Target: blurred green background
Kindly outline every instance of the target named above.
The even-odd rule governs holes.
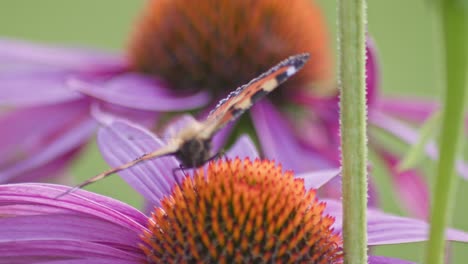
[[[122,1],[102,0],[98,1],[86,0],[77,1],[51,0],[32,1],[28,0],[0,1],[0,36],[48,43],[90,47],[116,51],[123,51],[134,20],[145,1],[140,0]],[[437,51],[438,41],[435,24],[428,1],[422,0],[411,1],[397,0],[368,0],[369,33],[375,40],[379,52],[382,70],[382,93],[389,95],[396,94],[427,96],[440,100],[441,66],[440,56]],[[137,207],[141,206],[141,197],[127,186],[119,177],[112,177],[87,188],[124,201]],[[74,164],[70,174],[77,176],[80,181],[101,171],[106,167],[96,148],[95,144],[91,144],[81,159]],[[389,191],[391,183],[387,175],[376,162],[374,173],[382,198],[383,206],[386,211],[398,214],[403,214],[393,193]],[[418,244],[386,246],[376,248],[376,254],[402,258],[419,262],[423,253],[423,243]],[[468,213],[464,203],[468,198],[465,193],[468,189],[467,182],[460,182],[458,192],[457,209],[452,226],[468,231]],[[322,0],[318,1],[323,8],[330,30],[330,38],[334,41],[336,34],[336,1]],[[468,256],[468,245],[453,244],[452,263],[465,263]],[[432,172],[432,165],[428,165],[428,171]]]

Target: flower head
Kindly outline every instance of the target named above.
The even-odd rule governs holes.
[[[136,71],[158,76],[169,82],[174,89],[187,91],[203,89],[208,90],[217,98],[223,96],[233,88],[242,85],[282,59],[294,54],[309,52],[313,59],[313,63],[308,64],[294,79],[286,84],[284,89],[298,89],[312,84],[330,80],[332,71],[328,38],[321,12],[316,3],[306,0],[287,2],[277,0],[241,1],[227,1],[205,0],[196,2],[184,0],[166,1],[149,1],[138,21],[131,38],[128,52],[131,67]]]
[[[149,221],[149,231],[144,232],[143,239],[146,243],[143,247],[144,252],[152,263],[210,262],[225,263],[238,263],[257,262],[261,263],[282,262],[340,263],[342,258],[340,236],[331,229],[334,219],[322,214],[326,205],[317,201],[315,190],[305,190],[303,179],[295,179],[292,172],[285,172],[273,162],[257,160],[253,161],[236,159],[211,162],[206,169],[198,169],[192,178],[187,178],[161,201],[161,207],[156,209]]]

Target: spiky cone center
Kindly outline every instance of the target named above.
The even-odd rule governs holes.
[[[303,180],[294,178],[293,172],[282,172],[282,168],[271,161],[256,160],[252,162],[248,159],[242,160],[236,159],[232,161],[220,160],[209,164],[207,169],[198,169],[192,179],[188,177],[180,185],[174,188],[172,195],[163,199],[161,207],[156,209],[149,220],[149,231],[142,234],[143,243],[142,248],[147,256],[148,263],[342,263],[342,241],[340,235],[334,233],[331,227],[334,222],[334,218],[322,215],[326,205],[317,200],[315,190],[305,190]]]
[[[311,54],[311,61],[295,76],[284,85],[290,88],[280,89],[285,91],[294,88],[317,87],[332,80],[332,63],[326,27],[320,10],[314,1],[306,0],[285,1],[281,0],[202,0],[198,1],[186,0],[150,0],[144,9],[134,29],[130,42],[128,53],[132,68],[137,71],[156,75],[167,81],[173,88],[184,91],[190,90],[209,89],[216,97],[223,96],[229,91],[247,82],[280,61],[292,55],[307,52]],[[281,92],[275,92],[279,99]]]

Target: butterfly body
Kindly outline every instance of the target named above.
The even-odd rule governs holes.
[[[224,127],[230,122],[236,120],[259,100],[268,94],[302,68],[308,59],[310,54],[300,54],[298,55],[289,57],[248,83],[239,87],[218,103],[205,120],[201,121],[193,121],[175,135],[171,141],[165,146],[150,153],[145,154],[138,158],[132,161],[100,173],[63,194],[64,195],[108,176],[116,172],[129,168],[140,162],[164,156],[174,155],[180,162],[182,168],[196,168],[201,166],[214,157],[211,152],[212,138],[215,133]]]
[[[174,153],[175,157],[180,161],[182,167],[187,168],[196,168],[202,166],[206,161],[210,160],[213,156],[211,152],[212,146],[212,142],[211,138],[206,139],[200,138],[192,138],[183,142],[176,153]]]

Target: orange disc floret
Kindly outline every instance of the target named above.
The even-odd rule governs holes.
[[[315,190],[305,190],[302,179],[295,179],[292,172],[282,172],[282,168],[271,161],[261,160],[253,161],[236,159],[232,161],[220,160],[209,164],[207,169],[198,169],[193,178],[187,177],[180,186],[176,186],[171,196],[164,198],[161,207],[155,211],[149,221],[149,231],[141,235],[144,242],[142,247],[150,263],[342,263],[342,238],[331,229],[334,218],[322,215],[326,205],[317,200]]]
[[[186,0],[150,0],[144,9],[134,29],[130,42],[128,52],[131,65],[134,70],[158,76],[165,80],[174,88],[180,90],[209,89],[216,95],[222,95],[236,87],[245,83],[285,58],[295,54],[306,52],[311,53],[311,60],[300,73],[285,85],[294,88],[303,88],[330,81],[332,77],[332,63],[327,31],[320,9],[314,1],[306,0],[285,1],[281,0],[202,0],[198,1]]]

